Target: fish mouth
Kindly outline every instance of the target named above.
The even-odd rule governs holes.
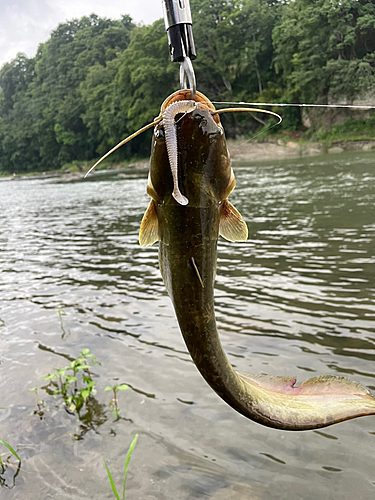
[[[165,99],[161,106],[161,114],[162,116],[166,108],[171,104],[178,101],[187,100],[191,100],[191,94],[190,90],[186,89],[182,89],[177,91],[173,93]],[[199,104],[200,102],[202,108],[205,109],[209,108],[210,111],[215,112],[216,110],[214,106],[211,102],[205,95],[198,91],[194,94],[193,100]],[[218,124],[220,124],[220,120],[218,114],[212,114],[214,121]]]

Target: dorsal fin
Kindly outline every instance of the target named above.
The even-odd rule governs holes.
[[[155,243],[158,239],[158,222],[155,201],[151,200],[149,205],[143,217],[139,233],[139,242],[142,247],[150,246]]]
[[[236,209],[227,199],[222,202],[222,209],[220,219],[219,232],[222,237],[230,241],[246,241],[248,237],[248,228],[241,215]]]

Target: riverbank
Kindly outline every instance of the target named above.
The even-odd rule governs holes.
[[[368,151],[375,150],[375,140],[329,143],[298,141],[293,141],[288,138],[284,139],[279,138],[277,139],[269,139],[260,141],[246,140],[228,140],[228,147],[231,157],[233,163],[240,162],[252,162],[256,161],[293,158],[326,154],[337,154],[344,153],[348,151]]]
[[[289,137],[272,139],[269,138],[257,141],[250,139],[227,140],[228,147],[233,164],[248,162],[258,162],[266,160],[281,160],[285,159],[312,156],[317,156],[323,154],[339,154],[351,151],[362,151],[366,152],[375,150],[375,140],[352,141],[329,143],[292,140]],[[74,164],[64,166],[59,171],[35,172],[31,172],[26,174],[0,175],[0,180],[4,180],[43,177],[59,177],[61,181],[69,181],[82,178],[82,174],[86,173],[95,161],[90,162],[74,162]],[[112,171],[145,170],[149,168],[149,158],[139,160],[110,163],[103,162],[95,171]]]

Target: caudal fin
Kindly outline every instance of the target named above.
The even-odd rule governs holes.
[[[344,377],[328,376],[314,377],[295,387],[296,378],[270,376],[266,375],[255,375],[238,372],[237,373],[245,385],[245,391],[252,402],[251,407],[255,414],[255,420],[269,426],[289,430],[303,430],[319,428],[358,417],[375,414],[375,398],[365,387]]]

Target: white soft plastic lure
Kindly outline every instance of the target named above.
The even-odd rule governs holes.
[[[166,142],[166,146],[172,175],[174,188],[172,194],[173,198],[181,205],[187,205],[189,201],[180,191],[178,183],[178,156],[177,133],[175,118],[177,114],[186,114],[191,112],[197,107],[197,103],[192,100],[182,100],[170,104],[165,110],[163,114],[163,122]]]

